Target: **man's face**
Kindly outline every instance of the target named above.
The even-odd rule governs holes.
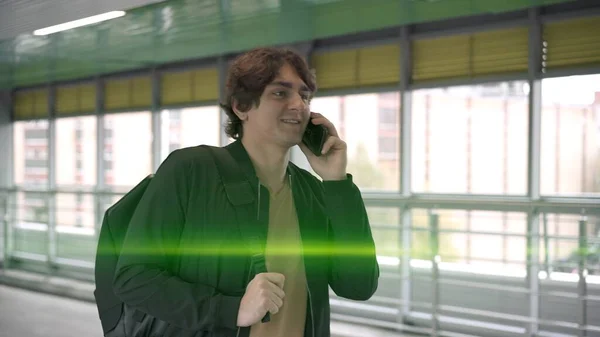
[[[244,136],[260,142],[272,143],[289,148],[300,143],[305,129],[309,121],[310,113],[309,105],[312,93],[290,65],[286,64],[280,69],[278,76],[266,87],[260,99],[259,107],[254,106],[246,113],[244,127]]]

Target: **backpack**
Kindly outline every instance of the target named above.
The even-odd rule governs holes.
[[[121,249],[130,221],[146,189],[151,182],[154,175],[150,174],[142,180],[119,200],[105,211],[98,240],[95,261],[95,286],[94,295],[103,332],[105,337],[112,332],[111,336],[125,336],[124,329],[119,325],[123,323],[123,314],[125,310],[125,305],[115,294],[112,286]],[[205,149],[209,151],[216,165],[230,203],[234,206],[238,218],[252,214],[252,210],[248,206],[253,204],[254,194],[249,183],[240,172],[238,165],[225,148],[202,145],[197,149]],[[249,237],[248,243],[252,253],[251,261],[253,270],[256,274],[266,272],[264,249],[261,245],[258,237]],[[261,322],[268,322],[270,317],[268,312]]]

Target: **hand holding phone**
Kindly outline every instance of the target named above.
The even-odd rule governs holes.
[[[347,175],[346,169],[347,163],[347,145],[344,141],[340,139],[334,125],[324,116],[319,113],[311,112],[311,119],[308,124],[302,139],[301,148],[304,153],[307,157],[309,163],[314,172],[324,181],[337,181],[346,179]],[[327,155],[322,155],[325,149]]]
[[[311,119],[308,124],[304,133],[302,141],[308,148],[311,152],[317,156],[321,156],[322,154],[323,147],[329,135],[328,130],[325,126],[321,125],[317,125],[313,124]]]

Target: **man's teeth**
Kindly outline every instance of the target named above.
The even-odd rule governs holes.
[[[299,124],[300,122],[296,120],[292,120],[284,119],[283,122],[288,123]]]

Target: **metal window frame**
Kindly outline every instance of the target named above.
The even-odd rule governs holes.
[[[540,281],[537,276],[540,269],[540,215],[546,213],[580,214],[583,209],[588,214],[600,215],[600,198],[547,196],[540,196],[541,114],[541,81],[545,78],[577,74],[600,73],[600,68],[587,68],[541,73],[541,54],[542,24],[549,21],[582,16],[588,13],[541,15],[539,9],[529,9],[526,19],[517,19],[508,22],[485,25],[484,29],[494,29],[518,26],[529,26],[529,68],[527,72],[473,79],[438,81],[417,84],[411,83],[412,41],[416,39],[480,31],[482,27],[458,27],[449,32],[436,31],[416,33],[411,32],[412,26],[401,26],[397,38],[368,42],[357,42],[350,45],[308,47],[306,53],[307,59],[311,53],[390,43],[399,43],[401,48],[400,63],[401,76],[398,85],[367,89],[369,93],[399,90],[401,100],[399,112],[401,124],[399,153],[400,163],[400,184],[398,192],[363,192],[366,206],[397,207],[400,221],[398,225],[402,250],[399,272],[401,279],[401,300],[398,305],[397,323],[402,324],[413,314],[412,287],[410,262],[413,209],[426,209],[487,210],[524,213],[527,217],[527,276],[526,284],[529,307],[529,317],[522,322],[529,336],[538,335],[540,320]],[[412,92],[418,89],[507,81],[527,80],[530,86],[528,114],[529,118],[528,141],[527,195],[499,195],[416,193],[411,188]],[[50,201],[47,261],[54,267],[61,265],[57,260],[56,219],[56,193],[82,191],[56,186],[56,118],[74,117],[79,115],[55,116],[56,84],[52,82],[49,86],[48,169],[48,185],[46,191]],[[115,75],[95,77],[97,94],[96,99],[97,182],[94,191],[96,218],[96,236],[102,221],[103,210],[108,198],[122,193],[118,187],[106,185],[104,177],[103,153],[104,149],[104,116],[117,112],[107,112],[104,106],[104,82]],[[151,69],[152,87],[152,131],[152,170],[156,171],[160,164],[162,156],[161,149],[161,110],[171,108],[160,104],[160,74],[165,68],[160,67]],[[219,101],[223,101],[225,94],[225,83],[229,56],[223,55],[217,59],[219,86]],[[368,93],[364,89],[332,90],[320,93],[318,97]],[[223,130],[227,115],[220,109],[220,142],[222,146],[229,144],[229,138]],[[29,191],[21,185],[7,189],[16,205],[16,192]],[[579,283],[579,300],[585,303],[587,296],[585,285]],[[14,162],[13,135],[14,123],[11,123],[10,159]],[[9,172],[10,181],[14,184],[14,164]],[[585,331],[585,316],[580,321],[580,331]],[[434,284],[439,285],[439,275],[434,271]],[[193,62],[180,67],[195,67]],[[435,323],[432,333],[438,333]],[[12,246],[5,244],[6,249],[10,250]],[[440,308],[435,305],[434,313]],[[131,74],[139,75],[140,71]]]

